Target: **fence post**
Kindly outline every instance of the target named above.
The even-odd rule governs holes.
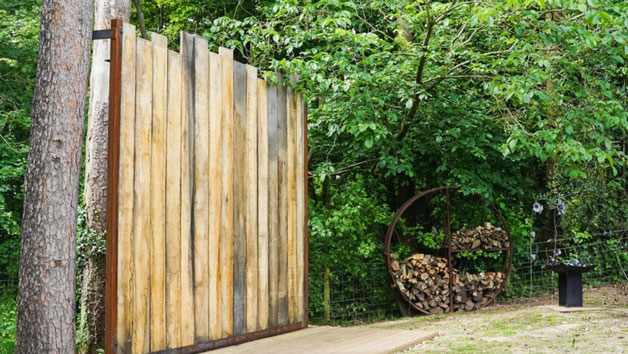
[[[107,204],[107,209],[106,264],[105,311],[105,353],[115,353],[115,336],[117,316],[117,268],[118,242],[117,228],[118,206],[119,151],[120,121],[121,84],[122,41],[120,34],[123,24],[121,19],[112,19],[111,24],[112,34],[110,40],[110,75],[109,90],[108,163]]]
[[[328,322],[330,321],[331,303],[330,294],[330,268],[325,266],[324,277],[324,285],[323,294],[324,298],[323,311],[323,316],[325,321]]]

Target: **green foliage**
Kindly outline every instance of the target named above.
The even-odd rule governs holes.
[[[16,324],[17,320],[17,303],[14,297],[8,295],[8,293],[0,293],[0,354],[9,354],[14,353]],[[1,292],[4,289],[0,289]]]
[[[321,269],[325,266],[338,269],[342,268],[354,274],[364,273],[364,263],[368,263],[381,255],[382,243],[382,235],[391,217],[389,212],[377,198],[377,193],[361,175],[356,175],[351,179],[345,180],[345,184],[329,191],[331,197],[327,206],[323,205],[315,199],[310,200],[310,237],[312,241],[310,245],[310,253],[318,255],[310,261],[312,269]]]
[[[23,178],[28,148],[28,141],[30,126],[30,110],[36,69],[38,38],[39,0],[3,0],[0,4],[0,279],[16,279],[18,272],[20,223],[22,211],[23,191]]]

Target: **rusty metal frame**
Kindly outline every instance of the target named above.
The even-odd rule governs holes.
[[[308,218],[309,210],[308,203],[309,199],[308,184],[308,172],[309,168],[308,149],[308,137],[307,133],[308,113],[308,108],[307,103],[304,103],[304,141],[304,185],[305,202],[304,215],[304,238],[305,236],[304,245],[304,270],[305,274],[304,279],[304,328],[309,325],[309,250],[309,222]]]
[[[436,192],[443,192],[445,196],[443,218],[445,233],[444,248],[446,248],[449,277],[449,298],[450,306],[449,311],[453,312],[453,302],[454,298],[453,289],[453,261],[452,254],[471,250],[453,250],[451,246],[450,194],[450,191],[459,189],[459,187],[451,186],[442,186],[429,189],[417,194],[404,203],[396,213],[386,233],[384,248],[386,260],[386,265],[389,275],[394,284],[396,278],[392,269],[391,248],[391,241],[397,224],[407,209],[418,200],[426,196]],[[509,253],[504,258],[504,263],[502,267],[502,272],[504,275],[504,279],[492,298],[485,304],[480,307],[485,307],[493,303],[506,284],[509,278],[512,266],[513,248],[513,244],[508,224],[497,208],[493,204],[489,203],[488,207],[493,215],[499,220],[506,233],[509,243],[509,247],[502,249],[495,249],[495,251],[501,251]],[[397,289],[396,290],[407,303],[414,309],[425,314],[430,314],[429,312],[417,306],[403,293]]]
[[[118,197],[120,142],[120,118],[122,42],[121,34],[123,23],[121,19],[111,19],[111,29],[95,31],[92,36],[92,40],[103,39],[110,39],[110,69],[109,92],[108,154],[107,165],[108,170],[107,177],[107,219],[106,256],[105,313],[105,353],[115,353],[115,337],[117,318],[117,278],[118,244]]]

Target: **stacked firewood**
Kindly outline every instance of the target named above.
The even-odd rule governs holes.
[[[391,266],[395,276],[395,286],[414,304],[421,309],[433,314],[440,313],[449,310],[449,275],[447,263],[447,259],[424,254],[415,254],[400,263],[396,261],[392,262]]]
[[[393,261],[391,267],[395,277],[395,286],[413,304],[419,308],[433,314],[449,311],[450,304],[449,291],[449,275],[447,259],[425,254],[415,254],[401,262]],[[478,309],[494,298],[505,276],[500,272],[483,272],[479,274],[464,273],[460,274],[454,269],[453,280],[454,310],[473,310]]]
[[[485,225],[479,226],[471,230],[464,227],[452,234],[452,249],[457,250],[474,250],[478,249],[489,250],[509,247],[509,243],[507,235],[505,231],[498,227],[494,227],[491,223],[486,223]]]
[[[469,311],[470,310],[478,309],[486,304],[496,296],[496,293],[504,279],[502,272],[483,272],[479,274],[465,273],[461,274],[454,274],[453,279],[454,305],[454,311],[463,310]]]

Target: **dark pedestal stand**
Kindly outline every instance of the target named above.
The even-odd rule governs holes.
[[[559,305],[569,307],[582,307],[582,273],[559,273]]]
[[[582,284],[582,273],[586,272],[592,269],[594,267],[588,266],[584,267],[561,264],[555,264],[553,265],[548,265],[548,269],[549,269],[559,274],[559,306],[572,307],[583,307],[582,299],[583,297]]]

